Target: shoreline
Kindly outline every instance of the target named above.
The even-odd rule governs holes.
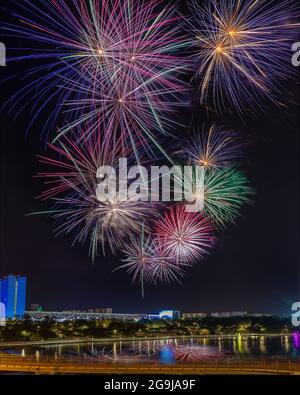
[[[107,343],[120,342],[143,341],[163,340],[180,339],[189,339],[193,338],[204,339],[232,339],[240,337],[272,337],[291,336],[293,333],[269,333],[265,334],[259,333],[245,333],[243,334],[215,335],[183,335],[175,336],[177,335],[165,336],[141,337],[122,337],[100,338],[83,338],[57,339],[44,340],[30,341],[22,341],[0,342],[0,348],[13,347],[36,346],[59,345],[66,345],[92,343]]]

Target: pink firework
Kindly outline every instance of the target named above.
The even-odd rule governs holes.
[[[184,205],[177,205],[179,206],[174,206],[166,213],[164,217],[157,222],[155,229],[155,234],[157,237],[157,241],[162,245],[165,250],[165,253],[176,261],[188,264],[193,263],[207,254],[210,247],[211,248],[214,240],[213,235],[213,228],[209,220],[200,213],[198,212],[187,212]]]
[[[123,260],[123,265],[117,269],[123,268],[126,269],[128,273],[132,275],[133,281],[138,281],[142,288],[142,294],[144,294],[144,283],[152,283],[178,281],[184,274],[182,267],[184,265],[174,261],[165,251],[160,242],[150,236],[144,236],[144,229],[143,229],[141,238],[137,239],[131,238],[131,239],[123,250],[125,257]]]

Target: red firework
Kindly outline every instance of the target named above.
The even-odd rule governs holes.
[[[184,205],[178,205],[171,208],[169,212],[166,213],[164,217],[157,222],[154,232],[157,237],[157,242],[161,244],[167,254],[175,260],[186,264],[193,263],[208,253],[209,248],[211,248],[214,240],[213,233],[213,228],[209,220],[200,213],[198,212],[187,212]]]

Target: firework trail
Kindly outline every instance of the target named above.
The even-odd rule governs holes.
[[[194,41],[195,51],[194,59],[198,67],[197,75],[200,79],[200,100],[202,104],[210,107],[210,102],[213,102],[213,109],[220,113],[236,111],[241,115],[251,111],[267,110],[268,105],[274,103],[281,105],[279,98],[284,90],[282,81],[296,74],[291,64],[291,46],[297,39],[297,27],[299,27],[299,6],[293,0],[284,0],[279,2],[274,0],[247,0],[243,1],[229,0],[208,0],[201,6],[197,1],[192,0],[191,6],[194,17],[191,23],[195,37]]]

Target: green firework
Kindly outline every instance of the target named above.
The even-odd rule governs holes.
[[[242,205],[252,203],[251,197],[254,195],[254,189],[249,186],[249,181],[242,171],[233,166],[222,169],[214,170],[206,170],[204,178],[204,209],[206,213],[218,226],[223,227],[228,223],[234,223],[236,218],[239,214]]]

